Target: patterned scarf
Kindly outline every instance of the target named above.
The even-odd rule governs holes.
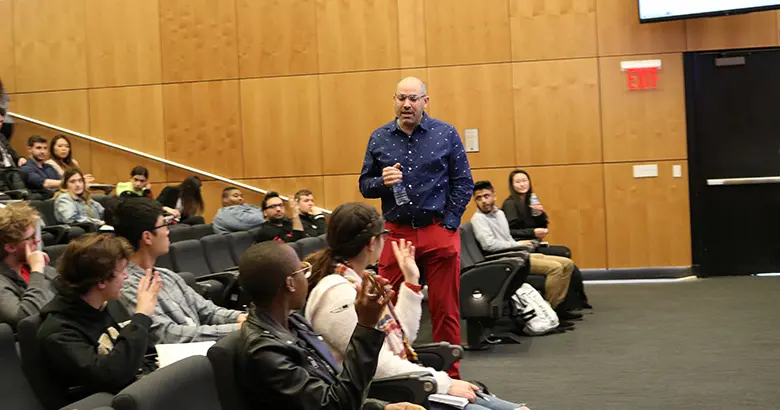
[[[409,342],[407,337],[395,313],[392,301],[388,301],[385,309],[380,319],[377,324],[376,328],[382,331],[388,336],[393,335],[397,337],[388,337],[386,340],[390,348],[396,355],[405,360],[409,360],[414,362],[418,360],[418,356]],[[335,263],[334,273],[340,275],[352,283],[356,283],[356,279],[346,276],[349,271],[353,271],[349,265],[344,263]],[[366,270],[365,274],[373,274]]]

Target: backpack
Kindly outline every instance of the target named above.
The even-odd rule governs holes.
[[[559,324],[559,320],[556,313],[547,301],[528,283],[524,283],[511,297],[511,302],[516,313],[516,319],[521,320],[523,324],[523,331],[529,335],[542,335],[556,328]]]

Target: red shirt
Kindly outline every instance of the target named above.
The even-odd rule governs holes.
[[[29,283],[30,279],[30,272],[28,268],[24,265],[22,265],[21,268],[21,275],[24,280],[28,283]]]

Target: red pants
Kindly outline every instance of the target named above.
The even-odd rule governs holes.
[[[460,283],[460,240],[459,231],[452,232],[435,223],[426,227],[415,229],[410,226],[387,222],[385,227],[390,230],[389,241],[405,239],[415,245],[417,263],[425,277],[428,288],[428,301],[432,320],[434,341],[444,341],[460,346],[461,340],[459,295]],[[389,280],[397,293],[404,280],[403,274],[397,264],[390,244],[386,242],[379,263],[379,274]],[[458,362],[447,372],[452,378],[460,378]]]

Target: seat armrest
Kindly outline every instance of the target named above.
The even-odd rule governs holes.
[[[237,280],[238,276],[238,271],[227,271],[225,272],[220,272],[202,275],[195,277],[196,282],[200,282],[210,280],[215,280],[227,285],[233,283]]]
[[[110,405],[113,399],[113,395],[108,393],[97,393],[63,407],[59,410],[94,410],[106,408],[111,409]]]
[[[503,258],[492,261],[483,261],[462,272],[460,291],[461,317],[465,319],[476,318],[480,319],[489,318],[501,318],[504,314],[504,301],[508,297],[507,292],[513,291],[526,280],[529,270],[525,260],[520,258]]]
[[[463,357],[464,348],[459,345],[454,345],[447,342],[439,342],[413,346],[418,355],[419,361],[426,367],[431,367],[438,371],[444,371],[450,368]]]
[[[428,406],[428,397],[432,394],[436,393],[438,387],[435,378],[429,372],[412,372],[394,376],[374,379],[371,384],[368,395],[368,397],[392,403],[403,402],[408,402],[424,406]]]
[[[71,228],[69,225],[53,225],[51,226],[46,226],[41,228],[41,232],[47,232],[51,234],[55,237],[55,244],[63,244],[67,243],[68,234]]]

